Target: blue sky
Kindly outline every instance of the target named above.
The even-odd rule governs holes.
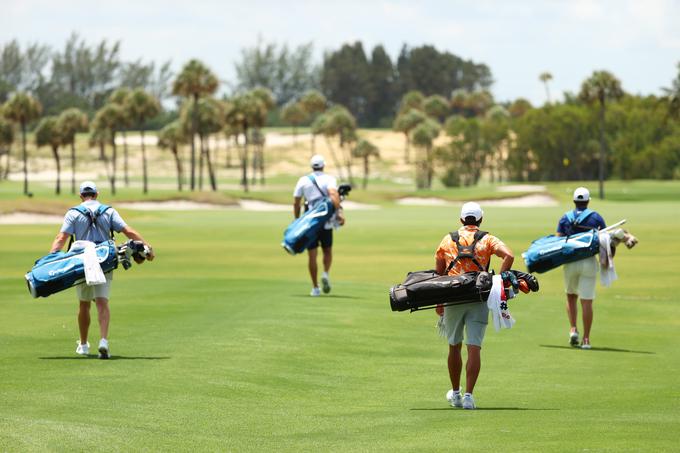
[[[224,80],[234,79],[233,62],[239,58],[241,49],[255,45],[259,36],[266,42],[273,41],[293,46],[313,41],[317,62],[321,60],[324,51],[336,49],[343,43],[361,40],[368,52],[375,44],[382,44],[394,58],[404,43],[414,46],[426,44],[490,65],[496,81],[492,90],[499,101],[524,97],[536,104],[545,102],[545,91],[537,76],[544,71],[552,72],[551,93],[558,98],[564,90],[577,92],[581,82],[595,70],[606,69],[615,73],[628,93],[661,94],[660,88],[670,86],[680,60],[680,0],[630,0],[460,1],[356,1],[271,1],[267,0],[231,1],[188,0],[182,2],[150,0],[83,1],[79,0],[0,0],[0,44],[16,37],[22,43],[39,41],[60,48],[73,30],[91,43],[102,38],[122,41],[122,58],[161,61],[172,60],[175,70],[191,57],[203,60]]]

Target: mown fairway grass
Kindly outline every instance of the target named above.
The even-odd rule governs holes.
[[[677,451],[680,434],[680,367],[678,294],[680,201],[593,202],[609,223],[624,218],[641,243],[632,251],[620,249],[616,263],[620,279],[609,289],[598,288],[591,352],[568,348],[561,271],[540,274],[541,292],[514,300],[510,308],[518,322],[513,330],[498,332],[489,327],[483,351],[483,369],[475,392],[479,411],[450,409],[443,397],[449,385],[445,364],[446,344],[436,336],[434,313],[391,313],[386,290],[410,271],[432,267],[434,249],[445,233],[456,227],[456,209],[384,206],[381,210],[348,212],[348,226],[337,234],[332,295],[312,300],[303,256],[289,257],[278,246],[290,214],[232,211],[163,213],[122,211],[127,220],[153,243],[159,256],[155,262],[116,272],[112,296],[111,361],[74,356],[77,335],[75,291],[71,290],[43,299],[31,300],[22,278],[34,259],[46,253],[58,226],[0,226],[0,451],[456,451]],[[524,269],[520,254],[533,238],[551,232],[568,203],[556,208],[487,208],[484,228],[503,238],[516,254],[516,268]],[[99,339],[93,307],[92,345]]]

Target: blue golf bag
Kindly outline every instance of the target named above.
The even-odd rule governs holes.
[[[324,198],[313,208],[304,213],[301,217],[292,222],[285,231],[283,240],[281,244],[284,249],[292,255],[300,253],[307,249],[317,238],[320,231],[335,212],[335,208],[330,198]]]
[[[29,291],[34,298],[45,297],[69,288],[85,281],[85,274],[82,256],[83,249],[71,252],[57,252],[51,253],[37,260],[31,271],[25,275]],[[111,271],[118,267],[117,249],[114,242],[110,240],[96,245],[95,249],[99,263],[104,273]]]
[[[543,273],[564,264],[584,259],[596,255],[599,251],[599,237],[597,229],[588,231],[568,236],[546,236],[533,241],[527,252],[521,253],[529,272]]]

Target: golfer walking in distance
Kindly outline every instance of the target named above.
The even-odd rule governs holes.
[[[489,311],[485,303],[469,303],[464,305],[437,306],[437,312],[443,319],[445,334],[449,342],[448,368],[452,389],[447,392],[446,397],[451,406],[467,409],[476,409],[473,392],[481,367],[481,348],[488,320]],[[503,280],[513,280],[515,276],[509,272],[514,259],[513,253],[500,239],[479,229],[483,216],[483,212],[479,204],[472,202],[463,204],[460,215],[460,220],[463,226],[456,231],[448,234],[443,238],[435,254],[436,272],[440,275],[456,276],[467,272],[488,271],[491,256],[496,255],[503,260],[500,269]],[[467,353],[465,393],[461,393],[462,354],[461,352],[465,330]]]
[[[98,192],[95,183],[87,180],[80,185],[80,197],[82,201],[80,205],[68,210],[64,218],[63,224],[52,245],[50,253],[60,251],[71,236],[78,240],[90,241],[96,243],[104,242],[113,237],[113,232],[121,232],[131,239],[145,242],[139,233],[125,223],[117,211],[113,208],[102,204],[97,200]],[[109,304],[109,299],[112,276],[112,272],[107,272],[106,277],[106,283],[101,285],[87,286],[84,282],[76,287],[79,303],[78,321],[80,336],[76,351],[80,355],[87,356],[89,352],[88,334],[90,323],[90,308],[92,299],[96,302],[101,338],[98,349],[100,359],[109,359],[110,353],[108,335],[110,317]],[[155,257],[151,247],[146,259],[151,260]]]
[[[345,221],[340,202],[336,178],[324,173],[325,161],[321,155],[314,155],[311,159],[310,164],[313,172],[299,178],[293,193],[294,199],[293,209],[295,219],[300,218],[302,206],[302,198],[304,198],[310,210],[326,197],[330,198],[336,210],[334,215],[329,219],[321,230],[317,238],[308,249],[308,268],[312,283],[311,296],[319,296],[321,292],[318,283],[318,272],[317,257],[319,244],[321,245],[323,256],[323,266],[324,270],[321,277],[322,288],[324,293],[329,293],[331,289],[329,273],[332,262],[333,227],[344,225]]]
[[[569,341],[572,346],[579,347],[579,333],[577,329],[577,298],[581,298],[583,326],[583,336],[581,344],[581,349],[591,349],[590,334],[593,318],[593,311],[592,304],[595,297],[595,291],[597,272],[599,265],[597,257],[593,256],[581,260],[564,264],[564,278],[567,301],[566,307],[570,326]],[[594,229],[599,230],[606,227],[605,221],[599,213],[588,209],[590,198],[588,188],[580,187],[573,192],[574,209],[564,214],[558,223],[556,236],[568,236]]]

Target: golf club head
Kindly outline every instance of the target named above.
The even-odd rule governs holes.
[[[338,186],[338,193],[341,197],[345,197],[350,193],[352,189],[351,185],[347,183],[343,183]]]

